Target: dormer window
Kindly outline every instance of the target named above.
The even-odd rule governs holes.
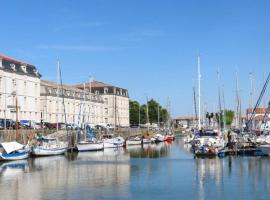
[[[21,68],[24,73],[27,73],[27,70],[25,65],[22,65]]]
[[[12,70],[15,71],[16,71],[16,67],[15,64],[11,63],[13,64],[10,64]]]
[[[98,89],[97,91],[96,89],[95,94],[97,94],[98,96],[99,92]]]
[[[34,69],[34,72],[36,76],[39,76],[39,74],[38,70]]]
[[[108,92],[108,88],[104,88],[104,94],[107,94]]]

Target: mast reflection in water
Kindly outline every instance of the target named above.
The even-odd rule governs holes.
[[[170,144],[163,143],[132,147],[125,149],[108,149],[98,152],[70,153],[64,156],[33,158],[26,160],[4,163],[0,163],[0,199],[57,199],[146,199],[153,199],[157,200],[162,199],[269,199],[270,189],[270,159],[267,157],[227,157],[223,159],[216,158],[210,159],[195,159],[188,146],[184,144],[182,139],[177,139],[174,143]]]

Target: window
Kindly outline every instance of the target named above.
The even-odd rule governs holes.
[[[97,91],[96,89],[95,94],[97,94],[98,96],[99,92],[98,89]]]
[[[108,88],[104,88],[104,94],[107,94],[108,92]]]
[[[108,98],[104,98],[104,102],[107,106],[108,104]]]
[[[26,66],[24,65],[22,65],[21,68],[24,73],[27,73]]]
[[[2,77],[0,77],[0,90],[1,92],[2,84]]]
[[[12,81],[13,87],[16,87],[16,79],[13,79]]]
[[[108,114],[108,108],[105,108],[105,114]]]

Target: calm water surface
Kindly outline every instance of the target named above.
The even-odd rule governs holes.
[[[58,200],[63,199],[153,199],[237,199],[270,199],[270,158],[264,157],[227,157],[223,159],[216,158],[212,159],[194,159],[193,154],[189,152],[189,147],[184,144],[182,139],[178,138],[173,144],[167,144],[149,145],[142,147],[135,147],[117,150],[107,149],[103,152],[91,152],[68,154],[64,156],[51,157],[33,158],[28,160],[5,163],[0,163],[0,199],[22,199],[26,200],[35,199],[54,199]]]

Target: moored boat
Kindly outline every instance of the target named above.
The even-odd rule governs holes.
[[[124,146],[124,142],[125,142],[124,138],[119,136],[115,137],[113,135],[109,134],[108,135],[104,135],[103,138],[103,142],[104,148],[117,148],[122,147]]]
[[[68,146],[66,142],[61,142],[56,139],[57,138],[42,137],[40,138],[38,138],[37,143],[32,149],[32,154],[35,156],[48,156],[59,155],[64,154],[67,150]]]
[[[94,141],[82,141],[78,143],[77,146],[77,150],[80,151],[99,151],[104,149],[104,146],[102,142]]]
[[[29,157],[30,149],[25,146],[15,141],[11,142],[9,142],[1,143],[0,154],[0,161],[7,161],[20,160],[25,159]]]
[[[140,137],[137,137],[133,138],[129,138],[126,140],[126,144],[127,146],[134,145],[141,145],[142,143],[142,139]]]

